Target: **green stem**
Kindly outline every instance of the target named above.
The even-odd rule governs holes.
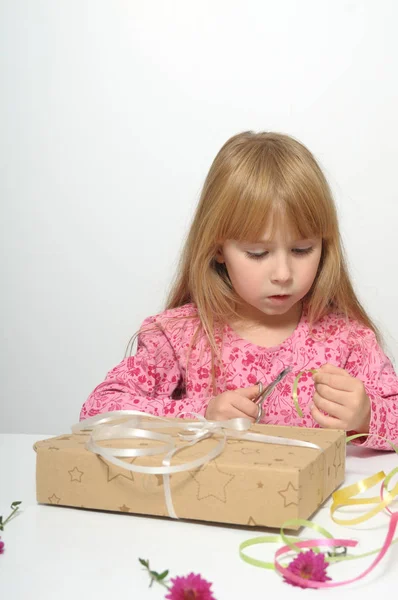
[[[19,507],[20,506],[16,506],[7,518],[2,524],[2,525],[1,529],[3,530],[5,526],[10,520],[17,511],[18,511]]]
[[[157,579],[156,577],[151,576],[151,582],[150,586],[152,586],[153,582],[156,582],[162,585],[168,589],[169,589],[169,587],[165,581]]]

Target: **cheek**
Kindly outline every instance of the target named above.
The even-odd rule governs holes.
[[[301,279],[303,283],[306,287],[310,288],[316,276],[318,268],[320,257],[311,257],[312,260],[303,265],[301,271],[302,271],[302,275]]]
[[[240,291],[249,292],[253,289],[255,289],[259,278],[258,271],[255,267],[246,261],[235,261],[231,264],[226,263],[227,269],[234,289],[238,292]]]

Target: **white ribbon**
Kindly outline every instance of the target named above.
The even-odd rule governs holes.
[[[197,469],[218,457],[223,451],[228,438],[280,445],[304,447],[321,450],[318,445],[300,440],[262,434],[248,431],[253,423],[247,418],[235,418],[223,421],[209,421],[201,415],[194,413],[181,413],[177,416],[188,414],[197,418],[197,422],[180,419],[173,421],[146,413],[132,410],[120,410],[93,416],[72,426],[72,433],[92,432],[85,447],[113,464],[133,472],[163,475],[166,506],[170,517],[177,518],[173,505],[170,486],[170,474]],[[200,458],[178,465],[171,465],[172,456],[188,447],[193,446],[204,439],[217,436],[221,438],[216,446]],[[105,448],[96,442],[121,439],[145,439],[163,443],[155,447],[142,449],[132,448]],[[119,458],[149,456],[164,455],[161,466],[143,466],[127,463]],[[188,442],[178,448],[172,435],[153,430],[179,429],[178,439]]]

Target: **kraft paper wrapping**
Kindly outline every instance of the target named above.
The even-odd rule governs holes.
[[[288,519],[308,519],[344,480],[345,466],[345,431],[312,429],[265,425],[254,425],[250,430],[268,435],[299,439],[317,444],[322,450],[228,439],[223,454],[197,470],[173,474],[170,478],[171,492],[176,515],[183,519],[266,527],[279,527]],[[37,499],[39,503],[167,517],[162,475],[135,473],[116,466],[85,448],[90,433],[81,433],[60,436],[37,442],[34,446],[37,456]],[[206,439],[194,446],[183,450],[173,458],[172,464],[180,464],[201,456],[215,446],[218,440]],[[105,447],[144,447],[154,443],[137,440],[118,440],[100,443]],[[162,460],[155,456],[122,459],[138,465],[160,465]]]

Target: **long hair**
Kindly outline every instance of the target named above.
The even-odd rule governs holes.
[[[310,290],[303,300],[310,326],[332,311],[340,313],[348,319],[352,318],[369,328],[379,337],[377,329],[358,300],[350,280],[339,231],[336,209],[328,183],[315,158],[305,146],[288,135],[268,132],[256,133],[249,131],[231,137],[216,155],[205,181],[194,217],[166,303],[166,309],[173,309],[192,302],[197,306],[198,327],[191,343],[191,348],[199,335],[205,335],[210,346],[212,361],[213,385],[215,390],[215,360],[222,358],[216,339],[216,327],[225,325],[232,318],[239,315],[240,299],[232,287],[225,266],[215,260],[217,251],[227,239],[252,242],[260,239],[266,229],[283,220],[301,239],[322,238],[322,253],[316,277]]]
[[[269,132],[256,133],[248,131],[234,136],[227,141],[216,156],[207,175],[193,221],[185,243],[177,272],[165,308],[170,309],[192,302],[196,305],[201,325],[213,351],[217,354],[218,350],[214,337],[215,324],[224,324],[236,314],[241,300],[233,290],[224,266],[215,260],[216,252],[225,240],[254,241],[259,240],[268,225],[282,218],[302,239],[322,237],[322,253],[316,278],[304,301],[310,324],[314,324],[329,312],[335,311],[358,321],[379,335],[376,327],[357,298],[349,277],[340,236],[336,209],[330,188],[322,171],[311,152],[302,144],[290,136]]]

